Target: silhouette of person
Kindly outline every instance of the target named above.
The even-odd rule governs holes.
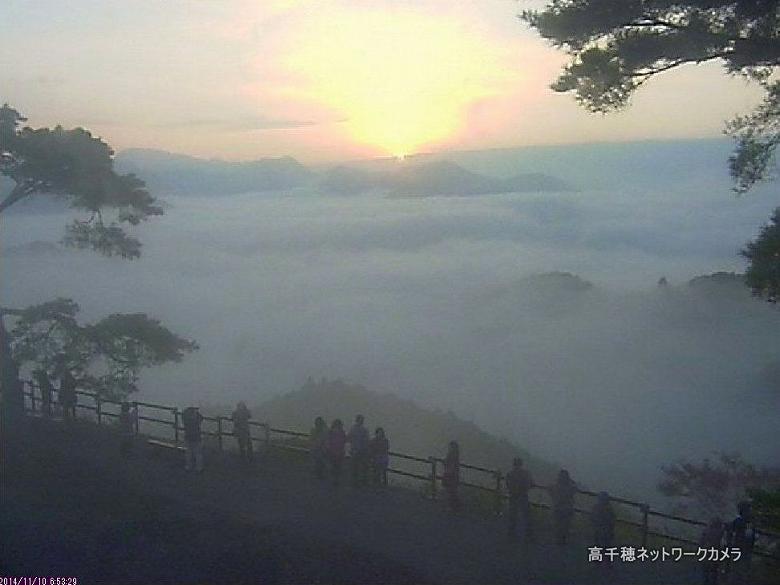
[[[250,426],[251,413],[244,402],[240,401],[232,414],[231,418],[233,423],[233,432],[238,444],[240,457],[242,463],[247,464],[251,463],[253,455],[253,449]]]
[[[64,419],[72,419],[76,417],[77,394],[76,393],[77,382],[70,370],[66,367],[63,367],[60,377],[60,385],[58,395],[58,399],[61,406]]]
[[[52,414],[52,402],[53,386],[46,370],[44,369],[36,369],[34,375],[40,391],[42,404],[41,409],[44,416],[50,417]]]
[[[700,546],[704,549],[709,549],[713,548],[719,551],[722,550],[725,532],[725,527],[720,517],[714,516],[702,533],[700,540]],[[706,560],[702,562],[703,585],[717,585],[719,568],[719,564],[718,560]]]
[[[355,422],[347,436],[347,440],[350,444],[350,451],[352,478],[352,486],[362,486],[367,484],[368,474],[368,469],[370,461],[369,446],[369,435],[368,431],[364,425],[364,419],[363,415],[359,414],[355,417]]]
[[[121,404],[118,422],[120,435],[120,453],[122,457],[129,457],[132,453],[138,418],[137,407],[131,405],[126,401]]]
[[[460,481],[460,461],[459,446],[457,441],[452,440],[448,446],[448,451],[444,461],[444,469],[442,479],[442,484],[446,491],[447,495],[448,506],[451,512],[455,513],[459,511],[460,507],[460,502],[458,494],[458,489]]]
[[[598,494],[596,502],[591,512],[591,521],[594,532],[594,545],[601,548],[611,548],[614,537],[615,515],[607,492],[602,491]]]
[[[577,486],[571,479],[567,470],[561,469],[558,475],[556,483],[550,488],[550,492],[553,508],[555,539],[558,544],[565,544],[568,538],[572,518],[574,514],[574,499],[577,492]]]
[[[742,501],[737,506],[738,514],[736,518],[728,524],[727,529],[728,543],[730,547],[738,548],[741,553],[739,560],[733,562],[733,582],[740,584],[750,583],[750,579],[752,555],[756,539],[756,530],[753,522],[752,507],[750,501]]]
[[[513,460],[513,466],[506,476],[506,483],[508,495],[508,534],[511,539],[517,536],[518,515],[522,520],[523,532],[525,540],[530,541],[533,535],[529,497],[529,492],[533,484],[530,472],[523,467],[523,459],[517,456]]]
[[[335,485],[339,485],[340,481],[342,468],[345,455],[345,448],[347,437],[343,427],[343,422],[339,419],[335,419],[332,423],[328,436],[328,454],[331,466],[331,475]]]
[[[371,440],[370,447],[371,463],[373,482],[377,485],[387,486],[387,470],[389,463],[389,442],[382,427],[375,428],[375,435]]]
[[[182,420],[184,428],[184,434],[186,451],[185,462],[185,470],[190,471],[194,469],[198,472],[203,471],[203,456],[202,433],[201,427],[203,418],[199,411],[198,407],[187,407],[182,413]]]
[[[322,480],[325,476],[328,453],[328,430],[325,422],[322,417],[316,417],[314,424],[310,432],[310,451],[314,468],[315,477]]]

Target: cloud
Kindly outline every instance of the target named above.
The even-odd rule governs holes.
[[[245,132],[261,130],[290,129],[313,126],[324,123],[311,120],[302,120],[256,116],[249,116],[240,118],[196,118],[180,120],[155,124],[155,128],[207,128],[219,131],[234,132]]]

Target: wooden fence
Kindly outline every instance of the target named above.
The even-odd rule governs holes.
[[[693,528],[699,531],[708,524],[701,521],[653,510],[648,504],[610,495],[611,502],[628,508],[629,512],[625,516],[617,515],[617,521],[639,530],[642,546],[647,546],[649,536],[689,544],[700,545]],[[179,443],[183,429],[181,422],[181,410],[177,407],[132,400],[131,404],[138,407],[138,419],[136,431],[140,434],[142,421],[147,436]],[[390,451],[391,463],[388,473],[422,482],[431,498],[436,499],[443,477],[439,472],[445,460],[435,456],[425,457]],[[500,514],[508,497],[505,491],[505,478],[502,471],[461,462],[461,480],[459,485],[476,490],[491,499],[494,513]],[[252,442],[263,445],[266,449],[277,448],[308,453],[309,433],[273,427],[269,422],[250,421],[250,427],[258,430],[250,433]],[[77,401],[76,409],[93,412],[97,424],[102,425],[104,419],[116,419],[121,402],[104,398],[96,393],[78,390],[76,395],[89,399],[91,404]],[[215,439],[218,450],[225,450],[224,437],[234,437],[231,418],[226,416],[204,416],[203,420],[211,427],[202,431],[205,436]],[[26,410],[37,412],[42,406],[42,399],[34,393],[37,385],[29,380],[23,380],[29,390],[24,392]],[[780,534],[764,530],[757,530],[761,541],[770,541],[778,545]],[[755,555],[780,561],[780,556],[764,547],[754,551]],[[677,532],[671,533],[663,527],[654,527],[654,520],[676,523]],[[535,484],[532,488],[537,495],[549,494],[549,487]],[[577,489],[580,496],[596,497],[599,493],[583,489]],[[549,504],[537,500],[530,503],[537,508],[552,508]],[[588,516],[591,511],[575,505],[575,512]],[[170,429],[166,437],[159,434],[161,429]],[[463,480],[464,471],[473,480]],[[410,464],[418,467],[417,471],[409,469]],[[399,467],[398,463],[408,465],[404,470]],[[117,409],[113,413],[107,406]]]

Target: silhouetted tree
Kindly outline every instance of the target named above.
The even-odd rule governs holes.
[[[193,351],[197,346],[194,342],[177,337],[157,321],[144,314],[112,314],[93,324],[81,325],[76,321],[79,306],[70,299],[59,298],[53,301],[29,307],[15,313],[18,319],[12,333],[13,356],[20,367],[30,363],[50,371],[56,371],[60,359],[64,358],[82,388],[93,390],[105,396],[117,399],[137,390],[138,373],[143,368],[181,360],[187,352]]]
[[[541,36],[569,53],[572,60],[551,88],[559,92],[574,92],[578,102],[591,111],[604,113],[625,107],[634,91],[655,75],[685,64],[721,60],[728,73],[741,75],[760,84],[766,92],[763,102],[749,115],[738,117],[728,123],[725,131],[736,139],[736,148],[728,162],[737,193],[744,193],[756,183],[769,178],[771,166],[780,137],[780,82],[774,75],[780,67],[780,1],[771,0],[551,0],[543,11],[525,10],[521,15]],[[756,242],[749,244],[745,255],[751,262],[749,282],[754,292],[776,298],[777,275],[780,270],[780,239],[766,236],[766,229]],[[756,252],[761,249],[761,263],[755,267]]]
[[[687,510],[692,507],[693,511],[701,513],[704,518],[714,515],[726,516],[732,512],[736,503],[754,491],[776,489],[780,486],[780,470],[767,468],[758,468],[746,462],[738,455],[722,454],[718,455],[714,462],[708,459],[699,464],[685,461],[662,467],[663,478],[658,485],[659,492],[667,496],[677,499],[680,509]]]
[[[107,144],[81,128],[66,130],[61,127],[36,129],[20,126],[26,119],[16,110],[5,103],[0,110],[0,173],[11,180],[14,186],[0,203],[0,215],[19,201],[34,196],[66,196],[73,208],[85,211],[89,215],[67,226],[64,244],[79,248],[90,248],[105,255],[133,259],[140,257],[141,242],[125,232],[121,224],[135,225],[163,212],[138,178],[133,175],[120,175],[113,170],[113,151]],[[178,337],[144,314],[114,314],[93,325],[81,326],[74,320],[79,307],[69,299],[58,300],[24,309],[0,307],[0,381],[5,396],[19,392],[19,366],[29,362],[48,369],[55,353],[62,354],[68,367],[81,374],[80,383],[115,396],[122,396],[134,390],[139,368],[181,359],[183,353],[197,348],[195,343]],[[6,315],[19,317],[12,335],[8,334],[3,320]],[[104,218],[106,210],[113,210],[114,216],[107,224]]]
[[[756,519],[761,526],[776,531],[780,531],[780,488],[777,487],[773,489],[756,489],[748,490],[748,494],[751,498],[753,502],[753,512]]]
[[[749,260],[750,264],[746,274],[746,281],[756,295],[765,297],[772,302],[777,302],[780,297],[780,208],[777,208],[771,218],[770,223],[762,228],[758,237],[747,245],[746,249],[742,251],[742,255]]]
[[[19,125],[27,119],[6,103],[0,110],[0,172],[14,182],[13,190],[0,202],[0,213],[19,201],[34,195],[62,195],[70,199],[71,207],[87,212],[88,216],[82,220],[76,220],[68,226],[64,242],[69,245],[82,248],[92,248],[106,255],[117,255],[131,259],[139,257],[141,244],[122,229],[121,223],[135,225],[151,216],[162,215],[163,211],[144,187],[144,182],[133,175],[118,175],[113,168],[113,150],[104,142],[82,128],[66,130],[61,127],[33,129]],[[103,211],[110,208],[117,211],[115,218],[109,224],[104,223]]]
[[[551,0],[543,11],[524,11],[521,16],[544,37],[570,54],[573,59],[552,87],[559,92],[575,92],[577,100],[591,111],[606,112],[625,106],[634,91],[653,76],[686,63],[698,63],[720,59],[729,73],[742,75],[762,85],[766,92],[765,100],[751,115],[735,119],[727,129],[738,141],[737,150],[731,160],[731,171],[737,183],[735,188],[742,193],[764,177],[780,138],[778,115],[780,111],[780,81],[772,81],[772,75],[780,65],[780,16],[777,0],[689,0],[681,2],[673,0]]]

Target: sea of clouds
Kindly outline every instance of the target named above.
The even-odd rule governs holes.
[[[658,466],[684,456],[701,458],[716,450],[738,451],[757,463],[777,463],[776,430],[780,421],[780,383],[771,376],[780,360],[780,310],[753,299],[709,301],[691,293],[685,283],[695,275],[745,269],[738,252],[780,203],[777,184],[764,186],[742,199],[730,193],[718,159],[710,161],[713,180],[680,180],[680,174],[625,182],[615,178],[571,193],[535,193],[463,198],[388,199],[378,196],[326,197],[313,193],[250,193],[220,197],[166,197],[166,214],[138,228],[144,252],[140,261],[104,258],[88,251],[30,251],[29,242],[59,240],[66,222],[64,215],[18,212],[5,218],[0,232],[2,305],[23,306],[64,295],[78,301],[86,321],[114,312],[146,312],[201,346],[183,362],[144,373],[142,397],[162,402],[231,404],[240,399],[254,403],[301,386],[307,376],[340,378],[414,399],[424,406],[453,412],[569,468],[578,479],[621,493],[647,496],[658,476]],[[596,285],[581,292],[540,289],[525,278],[549,271],[573,272]],[[565,175],[566,160],[543,170]],[[668,292],[655,287],[662,275],[673,285]],[[474,170],[486,171],[482,158],[472,160]]]

